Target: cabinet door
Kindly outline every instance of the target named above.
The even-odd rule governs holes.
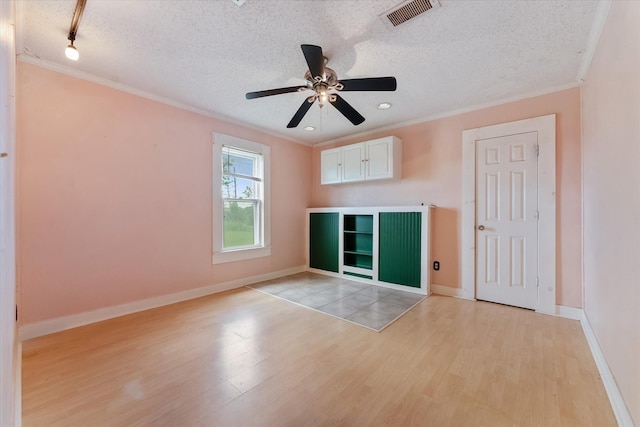
[[[321,152],[321,184],[329,184],[341,182],[342,177],[341,176],[342,150],[340,147],[335,149],[325,150]]]
[[[365,155],[365,143],[360,143],[342,147],[343,171],[342,178],[342,182],[346,182],[361,181],[365,179],[365,169],[364,165]]]
[[[309,224],[309,267],[338,273],[339,269],[339,213],[329,212],[331,213],[310,213]]]
[[[368,180],[394,178],[393,164],[393,138],[383,138],[366,142],[366,179]]]
[[[421,249],[422,217],[420,212],[381,212],[379,216],[379,266],[378,277],[380,281],[420,288],[422,250]]]

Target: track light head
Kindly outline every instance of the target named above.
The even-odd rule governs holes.
[[[66,57],[74,61],[77,61],[79,57],[79,53],[78,51],[73,44],[73,41],[71,41],[71,44],[66,47],[65,52]]]

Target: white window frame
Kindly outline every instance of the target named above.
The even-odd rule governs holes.
[[[217,264],[271,256],[270,221],[270,147],[265,145],[220,133],[214,133],[213,140],[213,178],[213,250],[212,263]],[[224,204],[222,190],[222,150],[224,146],[237,149],[260,154],[262,158],[263,177],[262,188],[262,215],[259,219],[261,235],[257,246],[223,249],[223,210]]]

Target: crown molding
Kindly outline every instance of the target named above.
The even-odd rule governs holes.
[[[64,66],[23,53],[18,53],[17,57],[18,61],[26,63],[83,80],[121,91],[153,101],[198,114],[210,118],[239,126],[251,130],[259,132],[290,142],[306,146],[312,146],[311,143],[293,139],[288,136],[235,120],[226,116],[218,114],[212,111],[195,107],[123,84],[119,83],[78,70],[70,67]]]
[[[557,92],[581,86],[582,80],[538,91],[531,92],[521,95],[502,99],[430,116],[397,123],[317,143],[293,139],[284,135],[226,117],[208,110],[198,108],[144,91],[119,83],[65,66],[31,56],[25,53],[18,53],[18,61],[28,63],[36,66],[108,87],[138,96],[157,102],[204,116],[236,125],[294,143],[310,147],[320,147],[345,141],[362,138],[385,131],[392,131],[397,129],[483,109]]]
[[[425,117],[397,123],[351,135],[321,142],[313,145],[315,147],[319,147],[366,137],[375,134],[386,131],[392,131],[401,128],[428,122],[440,119],[454,116],[487,108],[501,105],[562,91],[581,86],[580,82],[575,81],[568,84],[553,87],[516,96],[481,104],[477,104],[463,109],[454,110],[444,113]]]
[[[598,3],[595,16],[584,53],[582,63],[577,75],[577,80],[582,84],[584,82],[592,61],[596,50],[607,18],[611,3],[611,0],[600,0]]]

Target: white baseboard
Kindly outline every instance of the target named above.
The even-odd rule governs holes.
[[[431,292],[436,294],[453,297],[464,299],[469,299],[464,294],[464,290],[461,288],[455,288],[447,286],[441,285],[431,284],[430,287]]]
[[[586,315],[581,308],[582,315],[580,321],[587,340],[606,391],[619,427],[634,427],[633,421],[618,387],[614,377],[607,363]]]
[[[14,387],[15,392],[14,405],[14,427],[22,427],[22,343],[19,341],[17,341],[15,347],[15,356],[16,358],[14,362]]]
[[[574,320],[582,320],[584,313],[582,308],[578,308],[566,306],[556,305],[556,309],[554,315],[558,317],[568,318]]]
[[[29,339],[81,326],[121,316],[176,303],[237,288],[255,283],[305,271],[305,265],[292,268],[234,280],[194,289],[132,302],[124,304],[52,319],[44,321],[22,325],[19,329],[19,339],[23,341]]]

